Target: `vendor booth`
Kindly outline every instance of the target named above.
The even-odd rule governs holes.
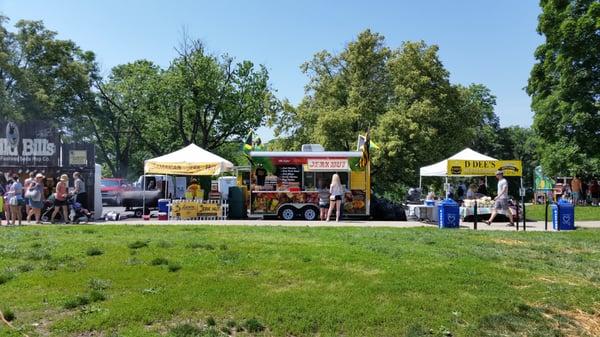
[[[150,175],[183,176],[213,176],[232,171],[234,165],[225,159],[201,148],[194,144],[190,144],[186,147],[174,152],[155,158],[146,160],[144,164],[143,195],[143,206],[146,210],[146,199],[148,195],[146,189],[146,176]],[[180,219],[184,220],[195,219],[224,219],[227,215],[227,204],[220,196],[218,184],[208,193],[200,193],[200,188],[194,188],[192,193],[183,193],[183,198],[176,199],[174,195],[169,195],[166,191],[172,190],[168,186],[164,187],[165,194],[164,199],[158,200],[159,219]],[[173,179],[164,179],[166,186]]]
[[[249,153],[251,159],[250,180],[247,186],[250,197],[250,215],[259,216],[277,216],[285,220],[300,218],[306,220],[316,220],[319,215],[318,201],[319,187],[328,190],[334,173],[338,174],[345,189],[345,193],[342,200],[343,216],[348,217],[368,217],[370,213],[370,164],[368,160],[361,166],[360,162],[363,152],[359,151],[351,152],[323,151],[322,148],[316,151],[282,152],[253,151]]]
[[[445,190],[447,194],[449,188],[448,181],[448,177],[481,177],[494,176],[496,171],[500,170],[504,172],[504,177],[522,177],[522,166],[521,161],[517,160],[499,160],[479,153],[469,148],[467,148],[444,160],[432,165],[420,168],[420,186],[421,184],[421,177],[428,176],[445,177]],[[491,197],[481,197],[478,199],[465,199],[460,209],[460,215],[463,219],[468,216],[491,214],[493,203]],[[433,208],[430,211],[423,209],[416,210],[416,213],[438,215],[436,209],[438,206],[435,202],[431,202],[425,205],[419,206],[419,208]],[[524,196],[523,183],[521,178],[521,186],[520,193],[522,197]],[[437,218],[426,218],[424,220],[437,221]]]
[[[42,173],[45,177],[44,199],[51,198],[60,175],[65,174],[69,176],[69,190],[73,193],[74,186],[73,173],[79,172],[84,182],[85,192],[77,195],[77,203],[89,210],[95,212],[95,217],[100,218],[102,211],[102,204],[97,200],[100,193],[100,187],[98,178],[100,174],[100,167],[95,164],[95,149],[93,145],[84,143],[71,144],[63,143],[59,131],[44,121],[32,121],[24,123],[18,123],[11,121],[0,121],[0,177],[0,183],[5,183],[6,179],[15,174],[19,175],[22,183],[32,173]],[[70,201],[76,201],[73,197]]]

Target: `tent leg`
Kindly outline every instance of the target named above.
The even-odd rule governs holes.
[[[419,176],[419,189],[422,190],[422,176]]]
[[[445,183],[444,187],[445,191],[445,198],[448,198],[449,190],[448,180],[448,176],[446,176],[445,179]]]
[[[143,197],[142,214],[142,219],[145,214],[145,203],[146,199],[145,196],[146,188],[145,190],[146,184],[146,179],[145,181],[146,176],[144,172],[142,183],[143,187]]]

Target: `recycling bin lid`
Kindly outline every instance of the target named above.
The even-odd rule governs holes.
[[[444,199],[440,204],[441,205],[457,206],[459,204],[457,203],[452,199],[448,198]]]

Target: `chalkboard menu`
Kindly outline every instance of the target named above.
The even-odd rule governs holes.
[[[301,183],[301,165],[290,165],[288,166],[278,166],[276,170],[276,174],[280,180],[284,183]]]

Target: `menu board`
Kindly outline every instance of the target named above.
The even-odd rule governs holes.
[[[277,166],[276,174],[280,180],[284,183],[301,183],[301,165],[291,165],[287,166]]]

